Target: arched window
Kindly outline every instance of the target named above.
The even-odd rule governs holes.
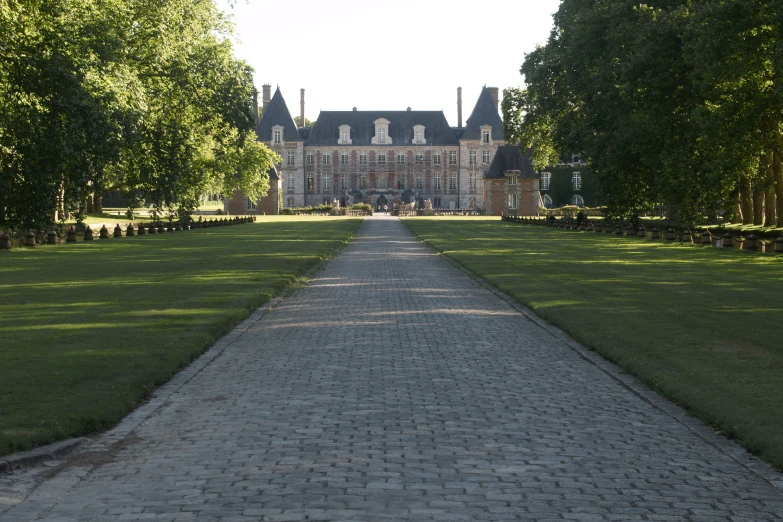
[[[579,195],[574,195],[571,200],[571,205],[574,205],[579,207],[582,208],[585,206],[583,197]]]
[[[553,206],[553,201],[550,195],[546,194],[542,196],[542,200],[545,208],[552,208]]]
[[[572,186],[573,190],[580,190],[581,188],[581,173],[579,172],[574,172],[572,176]]]

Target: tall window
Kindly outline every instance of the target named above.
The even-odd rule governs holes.
[[[288,208],[293,208],[295,204],[295,200],[293,197],[289,197],[287,200],[287,204]]]
[[[477,155],[476,151],[470,151],[469,154],[469,165],[476,165]]]
[[[579,194],[573,196],[570,203],[581,208],[585,207],[584,199]]]
[[[405,153],[403,152],[398,152],[397,155],[397,164],[401,165],[405,164]]]
[[[415,188],[420,190],[423,189],[423,173],[419,172],[417,172],[415,176]]]
[[[387,189],[388,187],[388,176],[385,174],[378,174],[378,180],[379,188],[383,189]]]
[[[256,203],[250,199],[248,197],[247,199],[246,210],[250,211],[252,210],[256,210]]]
[[[470,172],[469,175],[469,189],[472,190],[476,190],[477,186],[477,177],[476,172]]]
[[[310,151],[308,151],[306,157],[306,161],[307,165],[314,165],[315,161],[315,156],[314,152]]]
[[[308,173],[307,178],[307,190],[311,192],[314,191],[314,178],[312,173]]]
[[[346,143],[349,141],[350,137],[350,131],[344,128],[340,130],[340,142],[342,143]]]
[[[574,172],[572,176],[572,184],[573,190],[580,190],[582,181],[581,178],[581,174],[578,172]]]
[[[397,189],[402,190],[406,189],[405,188],[405,182],[404,175],[400,174],[397,178]]]
[[[424,154],[420,152],[417,152],[415,155],[415,163],[418,164],[423,164]]]
[[[421,125],[414,125],[414,139],[413,143],[422,144],[426,143],[424,135],[425,127]]]
[[[508,177],[508,185],[510,186],[514,186],[518,184],[518,176],[513,176],[513,175]]]
[[[359,187],[360,189],[364,189],[368,188],[368,178],[367,173],[361,173],[359,179]]]
[[[367,153],[365,152],[360,152],[359,155],[359,164],[362,165],[366,165],[367,163]]]
[[[449,165],[456,165],[457,163],[457,152],[455,151],[449,151]]]
[[[482,144],[490,144],[491,136],[491,130],[487,129],[483,129],[485,130],[482,130],[482,141],[481,139]]]
[[[295,188],[295,174],[293,173],[287,173],[286,177],[286,181],[287,189],[289,192],[293,192]]]
[[[434,198],[433,199],[433,207],[436,208],[440,208],[441,206],[441,202],[440,198],[436,198],[438,197]]]
[[[482,161],[483,165],[488,165],[490,162],[490,151],[486,150],[482,152]]]
[[[274,130],[273,131],[273,143],[276,144],[281,144],[282,142],[282,130],[276,129]]]
[[[347,151],[343,151],[342,153],[341,151],[341,165],[348,165],[349,162],[348,161],[349,156]]]
[[[419,143],[424,141],[424,132],[422,131],[417,131],[415,132],[415,136],[414,138],[417,143]]]
[[[295,165],[296,153],[295,151],[287,151],[287,165],[289,166],[293,166]]]
[[[442,153],[439,151],[433,152],[432,158],[434,160],[432,161],[433,165],[441,165],[441,154]]]
[[[510,210],[514,210],[518,208],[518,195],[515,193],[513,193],[508,195],[508,207]]]
[[[331,152],[327,152],[326,151],[322,152],[322,164],[325,165],[330,165],[331,163]]]
[[[435,173],[433,176],[433,189],[436,190],[441,190],[442,186],[441,180],[442,181],[440,173]]]
[[[378,153],[377,158],[377,163],[380,165],[385,165],[386,163],[386,154],[384,153]]]
[[[378,139],[379,143],[385,143],[386,139],[386,129],[384,128],[379,128],[378,131]]]
[[[346,190],[348,185],[348,174],[346,173],[342,173],[340,179],[340,189],[342,190]]]
[[[543,172],[542,174],[541,172],[540,185],[540,190],[549,190],[551,177],[551,173],[547,172]]]
[[[453,172],[449,174],[449,190],[456,190],[457,188],[457,174]]]
[[[331,176],[329,175],[323,175],[322,180],[322,184],[324,192],[325,191],[330,191],[331,189]]]
[[[545,194],[542,199],[542,200],[544,207],[549,208],[553,207],[553,201],[550,195],[546,194]]]

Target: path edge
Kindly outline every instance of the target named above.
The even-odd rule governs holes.
[[[527,319],[569,347],[585,360],[597,367],[604,373],[642,400],[661,411],[744,468],[779,491],[783,492],[783,474],[774,469],[771,465],[735,442],[722,435],[718,435],[715,431],[681,407],[648,387],[636,378],[605,358],[574,339],[562,330],[544,320],[529,308],[495,287],[450,256],[416,234],[400,220],[407,230],[417,240],[461,272],[504,301]]]

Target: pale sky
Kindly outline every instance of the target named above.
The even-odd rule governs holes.
[[[546,41],[552,26],[552,15],[559,7],[559,0],[478,0],[473,2],[437,0],[393,0],[383,3],[367,0],[326,1],[322,0],[235,0],[232,8],[229,0],[217,0],[219,5],[233,15],[238,41],[234,43],[236,56],[247,61],[255,70],[255,83],[260,93],[262,83],[272,84],[272,94],[279,85],[293,118],[299,115],[300,88],[305,88],[306,118],[315,120],[320,110],[401,110],[443,110],[450,125],[457,126],[457,86],[463,87],[463,125],[473,108],[483,85],[503,88],[522,86],[523,80],[519,72],[524,56]]]

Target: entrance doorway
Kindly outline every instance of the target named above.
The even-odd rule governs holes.
[[[388,202],[387,198],[383,195],[381,195],[376,201],[376,209],[379,211],[383,210],[383,206],[388,204]]]

